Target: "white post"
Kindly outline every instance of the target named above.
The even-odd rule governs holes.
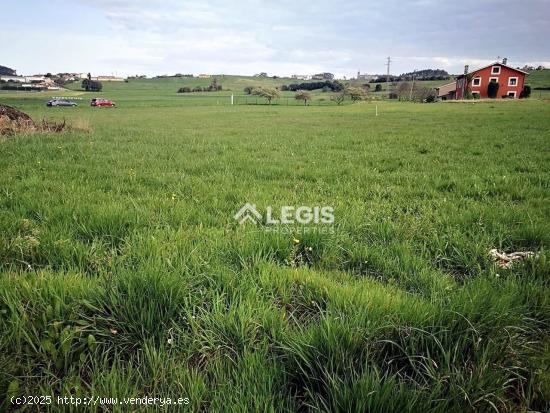
[[[232,93],[231,98],[231,105],[235,104],[234,103],[234,96]]]
[[[376,104],[375,108],[376,112],[375,111],[375,116],[378,116],[378,107]]]

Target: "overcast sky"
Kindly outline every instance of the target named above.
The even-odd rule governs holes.
[[[339,76],[354,76],[359,69],[363,73],[385,73],[385,57],[392,56],[391,73],[396,74],[423,68],[441,68],[453,73],[461,73],[465,64],[475,67],[495,61],[499,57],[508,57],[510,65],[541,64],[550,67],[550,0],[399,0],[361,1],[241,0],[163,1],[151,0],[37,1],[21,0],[4,3],[0,17],[0,64],[14,68],[21,74],[52,72],[91,72],[96,75],[199,73],[252,74],[263,71],[271,75],[309,74],[328,70]]]

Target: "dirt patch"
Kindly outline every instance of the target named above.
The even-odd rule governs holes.
[[[27,122],[34,125],[34,123],[30,116],[19,110],[7,105],[0,104],[0,117],[7,117],[10,121],[23,122]]]
[[[44,119],[39,123],[34,122],[30,116],[19,110],[10,106],[0,104],[0,136],[9,137],[19,133],[46,132],[62,132],[67,126],[67,125],[64,119],[62,122],[48,121]]]

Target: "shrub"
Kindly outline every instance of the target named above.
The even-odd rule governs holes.
[[[332,81],[326,80],[327,81],[310,82],[306,82],[298,84],[291,84],[287,86],[290,91],[308,90],[308,91],[328,88],[325,90],[335,91],[339,91],[345,89],[341,82],[336,81]]]
[[[376,84],[375,88],[375,92],[379,92],[382,91],[382,85],[380,84]]]
[[[195,86],[197,87],[194,87],[192,91],[195,92],[202,92],[203,90],[204,89],[200,86]]]
[[[190,93],[192,91],[191,88],[186,86],[187,87],[183,87],[179,88],[177,92],[180,93]]]
[[[520,94],[520,98],[526,98],[530,97],[531,93],[531,87],[528,85],[524,85],[523,89]]]
[[[346,94],[350,96],[352,102],[363,100],[367,97],[366,91],[364,89],[355,87],[350,87],[346,89]]]
[[[102,90],[102,83],[99,81],[87,79],[83,79],[81,87],[87,91],[94,91],[98,92]]]
[[[335,102],[338,105],[340,105],[345,99],[346,94],[345,91],[341,91],[335,94],[330,97],[331,101]]]

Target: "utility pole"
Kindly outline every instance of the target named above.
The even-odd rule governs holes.
[[[387,68],[387,72],[386,83],[388,95],[388,100],[390,97],[390,89],[389,84],[390,68],[391,58],[389,57],[387,57],[387,62],[386,64]]]

